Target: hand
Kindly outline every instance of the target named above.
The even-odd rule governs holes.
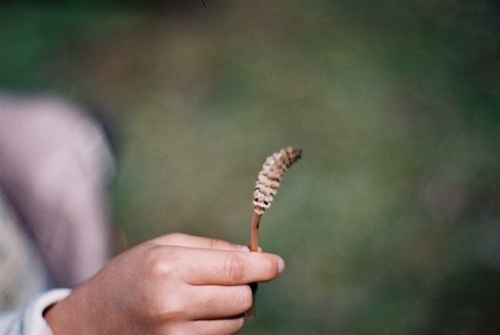
[[[92,278],[75,289],[67,298],[56,304],[46,312],[45,317],[55,335],[101,334],[105,335],[150,334],[194,334],[198,335],[211,334],[234,334],[244,326],[244,313],[252,306],[252,293],[248,283],[272,280],[284,270],[283,260],[279,256],[261,252],[249,252],[247,247],[239,246],[224,241],[179,234],[170,234],[139,245],[125,252],[114,259]]]

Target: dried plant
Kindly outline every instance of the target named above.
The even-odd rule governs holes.
[[[261,170],[258,174],[253,195],[254,213],[252,221],[252,228],[250,248],[251,251],[258,251],[258,235],[260,220],[265,210],[270,207],[284,174],[292,164],[301,158],[301,150],[289,147],[276,152],[267,158]]]
[[[256,183],[253,195],[253,200],[254,210],[251,227],[251,234],[250,251],[258,251],[259,228],[262,215],[266,209],[270,207],[284,174],[292,164],[301,158],[301,150],[290,147],[276,152],[267,158],[262,168],[257,177]],[[247,317],[254,317],[254,306],[247,313]],[[256,283],[251,285],[254,293],[257,287]]]

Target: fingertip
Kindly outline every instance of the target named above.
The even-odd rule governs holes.
[[[280,257],[278,259],[278,273],[280,274],[284,272],[285,268],[285,264],[284,260]]]
[[[247,252],[251,250],[250,249],[248,245],[242,245],[236,244],[235,246],[234,244],[234,249],[238,251],[243,251]]]

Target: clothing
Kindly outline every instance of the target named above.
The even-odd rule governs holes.
[[[51,285],[46,269],[41,259],[25,231],[21,227],[18,221],[17,217],[4,196],[0,189],[0,313],[22,307],[35,296],[48,289]]]
[[[95,273],[110,258],[110,230],[106,188],[113,166],[112,156],[100,126],[80,108],[59,98],[44,96],[26,98],[0,95],[0,187],[19,215],[24,228],[30,235],[56,285],[60,287],[73,287]]]
[[[53,333],[43,317],[43,313],[46,308],[57,302],[62,300],[70,294],[71,290],[67,289],[55,289],[46,292],[36,298],[22,309],[0,315],[0,335],[53,335]]]
[[[114,167],[113,158],[100,125],[75,105],[55,97],[14,97],[0,94],[0,335],[45,335],[52,334],[43,317],[43,311],[53,303],[63,299],[70,293],[70,289],[95,274],[111,256],[109,213],[107,194],[107,186]]]

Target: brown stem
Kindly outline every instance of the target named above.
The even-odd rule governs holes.
[[[262,215],[254,211],[252,220],[251,231],[250,251],[258,251],[259,243],[259,230],[260,222]]]
[[[263,213],[256,212],[261,208],[256,208],[253,215],[251,227],[251,232],[250,251],[257,252],[259,247],[259,231],[260,221]],[[255,303],[253,303],[251,308],[246,313],[247,318],[255,318]],[[254,297],[255,302],[255,295],[257,288],[257,283],[251,283],[250,286],[252,290]]]

